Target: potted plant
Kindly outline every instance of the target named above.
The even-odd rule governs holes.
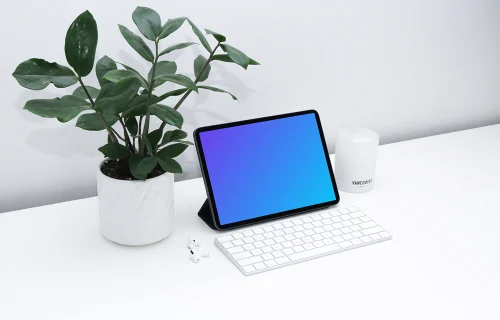
[[[100,164],[97,176],[100,226],[101,232],[107,239],[123,245],[138,246],[157,242],[167,237],[172,231],[174,216],[173,196],[174,182],[173,174],[182,172],[181,165],[175,160],[191,143],[185,140],[187,133],[182,131],[183,117],[177,110],[191,93],[206,90],[227,93],[236,101],[235,96],[221,89],[201,84],[209,77],[212,61],[235,63],[244,68],[258,63],[227,43],[225,36],[207,29],[206,34],[214,37],[216,46],[211,46],[201,31],[191,20],[185,17],[170,19],[163,24],[158,13],[150,8],[137,7],[132,14],[132,18],[139,31],[152,45],[153,51],[145,40],[123,25],[119,25],[119,31],[130,46],[152,65],[148,75],[144,76],[131,67],[105,56],[97,61],[95,71],[100,88],[84,85],[84,78],[90,74],[93,68],[98,38],[97,24],[90,12],[86,11],[77,17],[67,31],[65,42],[65,53],[67,62],[72,68],[37,58],[27,60],[18,65],[13,74],[20,85],[31,90],[42,90],[52,83],[56,88],[77,87],[71,94],[53,99],[34,99],[27,102],[23,108],[41,117],[54,118],[64,123],[77,117],[76,126],[89,131],[107,130],[107,143],[98,149],[104,154],[105,160]],[[194,61],[194,80],[177,72],[176,62],[165,60],[172,51],[183,49],[198,43],[190,42],[174,44],[162,49],[160,45],[185,23],[189,24],[209,56],[199,55]],[[155,90],[167,81],[181,87],[160,95],[155,95]],[[150,121],[153,116],[162,120],[160,127],[153,130]],[[172,107],[168,106],[162,101],[172,97],[181,97]]]

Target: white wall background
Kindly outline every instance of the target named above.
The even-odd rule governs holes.
[[[44,91],[34,92],[20,87],[11,75],[18,63],[32,57],[38,57],[64,64],[64,39],[67,28],[76,16],[88,8],[93,14],[99,26],[98,58],[106,54],[145,72],[150,68],[129,46],[118,32],[118,23],[137,31],[131,19],[132,12],[137,5],[148,6],[157,10],[164,19],[187,15],[201,28],[209,28],[227,35],[229,43],[261,62],[262,66],[245,71],[236,65],[213,65],[210,79],[206,82],[228,89],[240,98],[240,103],[233,102],[228,96],[205,92],[191,96],[181,108],[185,118],[185,130],[190,131],[199,126],[313,108],[320,112],[329,147],[333,150],[336,133],[341,126],[350,125],[366,126],[380,132],[382,144],[500,122],[500,0],[431,0],[271,1],[267,0],[237,1],[222,0],[160,1],[114,1],[18,0],[9,2],[0,13],[0,28],[2,35],[2,49],[0,53],[0,78],[2,103],[0,117],[1,158],[0,163],[0,212],[91,196],[95,195],[95,172],[101,157],[97,148],[105,143],[105,132],[87,132],[75,127],[73,122],[61,124],[54,119],[43,119],[22,110],[25,100],[36,98],[50,98],[70,93],[72,89],[55,89],[51,86]],[[200,47],[186,49],[170,56],[178,63],[180,72],[192,75],[192,60],[205,50]],[[177,180],[200,176],[193,147],[181,158],[186,173]],[[180,41],[198,40],[186,24],[177,34],[163,41],[163,46]],[[93,73],[86,83],[97,84]]]

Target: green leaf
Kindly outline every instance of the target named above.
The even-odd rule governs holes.
[[[105,114],[112,114],[116,115],[123,111],[135,96],[140,86],[140,82],[134,77],[130,77],[121,80],[115,83],[109,83],[102,87],[96,100],[94,109]]]
[[[176,142],[181,143],[188,145],[194,145],[192,142],[188,141],[179,140]]]
[[[169,19],[162,27],[160,33],[158,37],[159,40],[164,38],[168,36],[179,29],[182,25],[186,19],[186,17],[178,17],[180,18]]]
[[[164,157],[170,158],[174,158],[178,156],[187,149],[188,145],[180,143],[176,143],[167,146],[160,150],[157,154],[160,158],[166,158]]]
[[[198,82],[202,82],[204,81],[208,78],[211,68],[210,64],[208,64],[203,73],[200,75],[201,70],[207,61],[207,59],[201,55],[199,55],[194,61],[194,70],[196,78]]]
[[[176,90],[170,91],[164,94],[159,97],[157,102],[161,101],[169,97],[174,96],[178,96],[186,92],[189,89],[183,88],[182,89],[178,89]]]
[[[52,82],[56,88],[64,88],[74,84],[79,81],[72,70],[64,66],[41,59],[34,58],[25,61],[18,65],[12,75],[13,75],[20,85],[28,89],[35,90],[41,90],[47,87]]]
[[[92,109],[90,103],[83,99],[70,95],[66,95],[61,98],[49,99],[35,99],[26,102],[24,109],[25,109],[39,116],[47,118],[57,118],[61,122],[66,122],[71,120],[83,111]]]
[[[112,70],[116,70],[117,66],[114,60],[113,60],[107,56],[104,56],[100,59],[99,59],[96,65],[96,75],[98,79],[99,83],[101,87],[106,84],[110,82],[109,80],[103,79],[104,75],[110,71]]]
[[[84,77],[90,73],[93,67],[98,39],[97,25],[92,15],[89,11],[85,11],[76,18],[67,31],[65,42],[65,53],[67,61],[79,76]]]
[[[196,92],[198,92],[198,89],[196,85],[192,80],[187,77],[183,75],[178,74],[175,74],[171,75],[161,75],[157,77],[155,77],[155,81],[168,82],[172,82],[178,84]]]
[[[163,131],[160,129],[158,129],[151,132],[147,135],[148,139],[150,142],[153,150],[155,150],[156,149],[159,142],[162,137]]]
[[[88,97],[83,87],[78,87],[78,88],[74,90],[73,95],[83,99],[88,99]],[[86,86],[87,90],[90,95],[92,99],[96,99],[99,93],[99,89],[96,88],[91,86]]]
[[[146,180],[148,174],[152,172],[158,163],[157,157],[151,157],[143,158],[139,155],[134,154],[130,156],[129,161],[129,166],[131,174],[138,180]]]
[[[130,152],[129,148],[125,146],[118,143],[109,143],[99,148],[98,150],[103,153],[105,157],[112,159],[121,159],[125,158],[129,156]]]
[[[164,55],[176,50],[182,49],[188,47],[192,45],[197,45],[197,43],[193,42],[184,42],[186,43],[182,43],[175,45],[169,47],[160,52],[159,55],[160,56]]]
[[[104,75],[103,79],[107,80],[110,82],[115,83],[126,78],[132,78],[130,77],[136,78],[140,81],[140,85],[143,87],[147,88],[149,86],[146,80],[141,77],[138,73],[131,70],[112,70],[110,71]]]
[[[210,34],[219,42],[224,42],[226,41],[226,37],[216,32],[212,31],[208,29],[205,29],[206,33],[206,34],[210,35]]]
[[[138,124],[137,120],[134,115],[134,117],[131,117],[126,120],[125,125],[128,131],[129,131],[132,136],[136,136],[138,132]]]
[[[144,116],[146,113],[148,102],[148,95],[146,94],[142,94],[144,95],[139,95],[133,98],[127,106],[123,111],[122,116],[125,118],[133,117],[138,116]],[[158,97],[152,94],[151,99],[151,103],[155,103],[158,102]]]
[[[226,91],[215,87],[207,86],[198,86],[198,88],[200,88],[213,91],[215,92],[226,93],[230,95],[233,99],[238,101],[238,98],[229,92]]]
[[[138,6],[134,11],[132,15],[133,20],[136,25],[141,33],[148,39],[152,41],[155,41],[160,32],[161,28],[161,19],[158,13],[154,10],[146,7],[142,7]]]
[[[226,54],[217,54],[212,57],[212,60],[216,60],[226,62],[236,63]],[[251,58],[249,58],[249,65],[260,65],[260,63]]]
[[[154,62],[154,57],[152,52],[143,39],[136,35],[131,31],[123,25],[119,25],[119,29],[122,35],[132,48],[138,53],[146,60],[150,62]]]
[[[182,130],[176,129],[174,130],[165,132],[165,133],[162,140],[161,145],[165,145],[173,141],[175,141],[186,138],[188,136],[187,133]]]
[[[225,44],[221,44],[221,48],[226,52],[231,60],[245,69],[247,69],[248,66],[250,62],[250,58],[244,54],[244,53],[237,49],[229,45]]]
[[[181,114],[179,112],[168,106],[159,104],[154,104],[150,106],[150,113],[156,116],[161,120],[169,124],[178,128],[181,128],[183,123],[183,118]]]
[[[100,114],[96,113],[89,114],[84,114],[79,117],[77,121],[76,126],[85,130],[92,131],[100,131],[106,128],[103,122]],[[114,115],[106,114],[102,115],[107,124],[110,126],[114,125],[118,121],[118,117]]]
[[[161,167],[165,172],[176,173],[182,173],[182,168],[178,162],[173,159],[166,157],[160,157],[157,155],[156,157]]]
[[[143,138],[146,146],[147,152],[150,156],[153,156],[154,154],[152,146],[150,141],[148,137],[146,136]]]
[[[196,36],[197,36],[204,47],[210,54],[212,50],[208,42],[202,33],[198,28],[192,21],[188,19],[188,23],[191,25],[192,29]]]
[[[161,75],[170,75],[174,74],[177,70],[177,66],[175,62],[165,61],[161,61],[157,63],[155,71],[155,80],[154,87],[156,87],[164,83],[166,81],[162,81],[156,80],[157,77]],[[148,78],[151,83],[152,73],[152,67],[150,71],[148,74]]]
[[[148,82],[146,80],[138,71],[131,67],[125,64],[118,62],[118,64],[119,64],[125,68],[126,70],[131,71],[134,73],[137,78],[141,81],[141,85],[145,88],[148,88],[149,86]]]

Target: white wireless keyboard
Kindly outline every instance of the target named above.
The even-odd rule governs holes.
[[[294,218],[284,222],[272,223],[268,225],[226,235],[215,239],[215,244],[244,275],[251,275],[332,254],[356,248],[391,239],[391,235],[356,207],[350,207],[345,209],[328,210],[321,212]]]

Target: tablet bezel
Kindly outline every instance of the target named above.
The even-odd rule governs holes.
[[[262,222],[281,218],[337,204],[340,200],[338,191],[323,131],[318,113],[314,110],[303,111],[290,113],[253,119],[234,122],[216,125],[201,127],[195,130],[193,136],[200,164],[200,166],[208,197],[208,201],[216,229],[221,230],[225,230],[232,229]],[[214,197],[210,178],[206,164],[203,148],[200,138],[200,133],[210,131],[250,124],[267,121],[303,115],[314,114],[318,128],[333,188],[336,199],[332,201],[317,204],[285,211],[263,216],[222,225],[220,222]]]

